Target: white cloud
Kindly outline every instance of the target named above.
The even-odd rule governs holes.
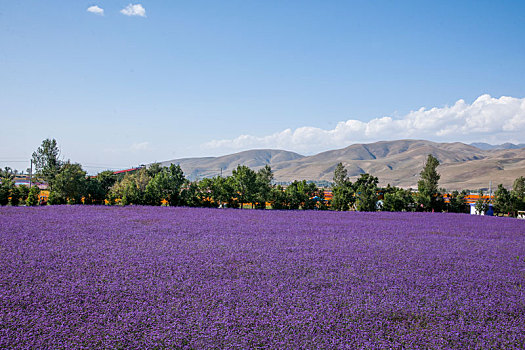
[[[202,145],[206,149],[215,149],[223,151],[237,151],[254,148],[279,148],[309,154],[329,149],[345,147],[355,142],[371,142],[383,140],[391,140],[411,138],[447,142],[457,141],[466,142],[487,142],[491,143],[520,142],[525,142],[525,98],[502,97],[494,98],[489,95],[481,95],[471,105],[460,99],[453,105],[440,108],[435,107],[430,109],[422,108],[399,118],[387,117],[376,118],[366,122],[351,119],[339,122],[334,129],[328,130],[306,126],[295,129],[288,129],[269,135],[264,136],[242,135],[233,139],[214,140]]]
[[[130,4],[123,9],[119,12],[127,16],[137,16],[146,17],[146,11],[144,7],[140,4]]]
[[[87,8],[87,11],[91,13],[103,16],[104,14],[104,9],[99,7],[100,6],[95,5]]]

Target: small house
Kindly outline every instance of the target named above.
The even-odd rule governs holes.
[[[479,213],[476,209],[476,203],[470,203],[470,214],[473,215],[482,215],[493,216],[494,214],[493,206],[492,204],[488,204],[488,210],[484,213]]]

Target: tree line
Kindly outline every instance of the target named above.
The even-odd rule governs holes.
[[[80,164],[60,160],[60,152],[55,139],[46,139],[32,155],[36,170],[36,177],[47,183],[49,191],[48,204],[170,205],[175,206],[243,208],[248,204],[251,208],[264,209],[269,205],[273,209],[318,209],[372,211],[443,211],[465,213],[470,209],[466,201],[467,191],[454,191],[449,194],[438,186],[440,176],[436,169],[440,162],[430,154],[420,174],[417,191],[390,186],[380,188],[378,178],[370,174],[363,174],[354,182],[350,181],[347,171],[342,163],[337,164],[334,170],[331,201],[329,205],[324,197],[324,191],[313,183],[305,181],[295,181],[285,187],[273,184],[273,173],[269,164],[256,171],[240,164],[229,176],[218,176],[193,182],[186,179],[180,166],[172,164],[167,168],[155,163],[126,174],[115,174],[111,171],[104,171],[94,176],[88,176]],[[0,171],[0,205],[39,205],[39,187],[15,186],[13,181],[15,173],[9,168]],[[513,215],[520,210],[525,210],[525,177],[519,177],[510,191],[500,184],[494,194],[493,205],[495,213]],[[486,212],[490,203],[481,195],[476,206],[479,212]]]

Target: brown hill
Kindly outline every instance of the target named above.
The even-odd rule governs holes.
[[[188,158],[178,159],[162,162],[162,165],[167,166],[170,164],[179,164],[188,178],[192,180],[216,176],[221,174],[226,175],[231,175],[232,171],[239,165],[245,165],[253,169],[258,169],[268,164],[272,166],[277,163],[281,163],[305,157],[297,153],[281,150],[275,150],[262,149],[258,150],[251,150],[218,157]]]
[[[490,180],[494,186],[501,183],[509,187],[518,176],[525,176],[525,148],[518,149],[484,150],[462,143],[438,143],[421,140],[400,140],[396,141],[385,141],[368,144],[355,144],[342,149],[329,151],[306,157],[292,152],[273,150],[253,150],[221,157],[193,158],[174,160],[162,164],[179,163],[187,176],[193,179],[218,175],[222,167],[223,175],[228,175],[239,164],[246,165],[254,169],[258,169],[266,164],[270,165],[274,171],[276,181],[290,181],[303,179],[317,181],[331,181],[336,163],[342,162],[348,170],[349,175],[354,181],[361,173],[370,173],[379,178],[381,185],[391,184],[396,186],[416,188],[420,172],[429,153],[433,155],[441,162],[438,171],[441,175],[440,186],[451,190],[488,188]]]

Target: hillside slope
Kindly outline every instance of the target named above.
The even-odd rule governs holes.
[[[268,163],[274,171],[276,181],[290,181],[303,179],[317,181],[331,181],[336,164],[342,161],[353,181],[362,173],[370,173],[379,178],[381,186],[388,184],[405,187],[417,188],[417,180],[429,153],[433,155],[441,162],[438,171],[441,175],[440,186],[450,190],[487,188],[491,180],[494,186],[501,183],[509,187],[518,176],[525,176],[525,148],[484,150],[464,143],[438,143],[422,140],[399,140],[395,141],[384,141],[367,144],[354,144],[342,149],[332,150],[309,156],[303,156],[292,152],[276,150],[253,150],[220,157],[194,158],[181,159],[164,162],[162,164],[179,163],[186,174],[190,179],[219,175],[222,167],[223,175],[229,175],[238,164],[246,165],[256,170]]]
[[[226,175],[231,175],[233,169],[240,165],[245,165],[253,169],[258,169],[267,164],[273,167],[273,164],[285,162],[303,158],[304,156],[296,153],[282,150],[277,150],[262,149],[258,150],[251,150],[223,156],[215,157],[189,158],[176,159],[160,163],[165,166],[171,164],[179,164],[188,178],[192,180],[216,176],[221,174]]]

